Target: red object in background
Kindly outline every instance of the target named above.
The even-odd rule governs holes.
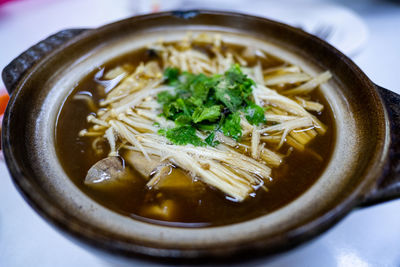
[[[0,93],[0,115],[3,115],[6,109],[8,101],[9,101],[9,95],[6,93]]]
[[[1,132],[1,124],[3,119],[3,115],[5,111],[9,100],[9,96],[5,89],[0,89],[0,134]],[[0,160],[2,160],[2,153],[0,153]],[[0,144],[0,150],[1,148],[1,142]]]

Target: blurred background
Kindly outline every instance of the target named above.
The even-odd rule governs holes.
[[[0,69],[4,68],[12,59],[37,42],[60,30],[70,28],[93,28],[134,15],[178,9],[207,9],[233,11],[269,18],[298,27],[327,41],[352,59],[375,83],[400,94],[400,72],[398,67],[400,62],[400,1],[376,0],[283,0],[277,1],[267,0],[92,0],[0,0]],[[353,212],[333,228],[313,241],[294,250],[267,260],[259,260],[246,265],[263,266],[388,266],[400,267],[400,199],[372,207],[360,209]],[[23,200],[13,185],[7,171],[4,162],[0,160],[0,266],[114,266],[97,258],[92,254],[66,239],[43,221]],[[4,112],[8,97],[1,80],[0,85],[0,115]]]

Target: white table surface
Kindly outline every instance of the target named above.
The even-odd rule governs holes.
[[[310,242],[298,248],[265,261],[259,261],[250,264],[260,266],[361,266],[400,266],[400,200],[396,200],[368,208],[355,210],[327,232]],[[92,266],[96,267],[107,266],[115,266],[96,257],[64,237],[50,226],[32,210],[22,198],[12,183],[4,163],[0,161],[0,266],[8,267],[21,266]],[[55,1],[45,0],[25,0],[0,7],[0,65],[1,69],[21,52],[36,42],[61,29],[75,27],[93,27],[132,15],[132,4],[122,0],[118,5],[114,1],[74,0]],[[334,1],[350,8],[363,18],[369,29],[369,41],[361,52],[352,58],[374,82],[400,94],[400,1],[361,1]]]

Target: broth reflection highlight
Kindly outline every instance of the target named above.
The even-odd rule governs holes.
[[[111,61],[89,75],[81,81],[66,101],[59,115],[56,132],[57,150],[61,162],[67,174],[81,190],[96,201],[117,212],[148,222],[183,227],[199,227],[231,224],[264,215],[283,206],[299,196],[316,181],[328,162],[334,142],[332,116],[327,103],[318,89],[320,84],[331,78],[329,71],[312,78],[300,68],[257,49],[224,43],[220,36],[201,34],[172,43],[159,42]]]

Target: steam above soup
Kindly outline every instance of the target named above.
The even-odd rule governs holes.
[[[189,35],[179,42],[165,43],[161,41],[109,63],[81,83],[63,107],[59,120],[64,122],[63,130],[58,123],[57,136],[59,155],[67,172],[83,191],[106,206],[133,217],[157,223],[170,222],[174,225],[194,227],[232,223],[262,215],[287,203],[303,192],[317,179],[329,156],[332,140],[330,113],[324,110],[325,102],[316,89],[332,77],[328,71],[313,77],[299,67],[275,58],[266,51],[224,43],[219,35],[200,34],[195,36]],[[80,110],[78,122],[72,128],[64,129],[66,121],[74,116]],[[78,162],[78,167],[66,158],[77,150],[81,151],[71,161]]]

